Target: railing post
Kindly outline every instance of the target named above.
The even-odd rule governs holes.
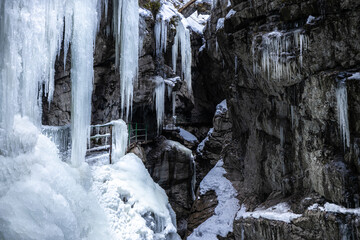
[[[109,163],[112,164],[112,125],[110,125],[110,148],[109,159]]]
[[[138,127],[136,122],[135,124],[135,141],[136,143],[138,139],[137,138],[138,133],[137,135],[137,133]]]

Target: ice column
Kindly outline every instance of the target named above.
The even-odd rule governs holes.
[[[72,42],[71,40],[72,62],[71,74],[72,86],[72,103],[71,126],[72,142],[71,161],[74,166],[79,166],[84,160],[86,153],[86,149],[89,132],[89,127],[91,119],[91,99],[93,83],[93,55],[95,38],[98,27],[97,4],[97,0],[79,0],[74,2],[73,25]]]
[[[127,125],[122,119],[116,121],[112,121],[113,126],[112,129],[112,156],[111,156],[114,162],[118,161],[118,160],[126,154],[128,139],[128,132]]]
[[[116,67],[120,73],[120,83],[121,105],[121,114],[123,119],[127,121],[132,108],[134,80],[136,82],[138,75],[138,63],[139,41],[139,10],[138,1],[134,0],[113,0],[113,33],[115,38],[116,58]]]
[[[344,150],[345,148],[346,147],[350,147],[350,134],[349,130],[348,113],[347,91],[345,81],[339,81],[336,91],[337,106],[338,116],[339,127],[341,136],[343,140]]]
[[[163,78],[159,76],[156,76],[155,79],[156,86],[155,91],[155,95],[154,93],[156,112],[157,118],[157,122],[158,134],[163,123],[164,116],[165,110],[165,84]]]
[[[183,23],[180,20],[176,29],[176,34],[174,39],[174,43],[172,47],[172,56],[173,70],[175,74],[176,72],[176,64],[178,56],[179,43],[180,41],[181,58],[182,78],[186,81],[189,92],[192,92],[191,66],[192,62],[191,45],[190,33],[188,29],[184,27]]]

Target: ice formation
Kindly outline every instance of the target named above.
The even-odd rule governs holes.
[[[205,177],[200,184],[200,193],[203,194],[210,190],[215,190],[217,197],[218,201],[218,205],[215,209],[214,215],[209,218],[195,229],[191,235],[186,239],[191,240],[201,239],[214,240],[218,240],[217,236],[219,235],[223,237],[226,237],[228,233],[233,231],[233,223],[235,216],[238,211],[240,207],[237,198],[236,199],[237,192],[232,185],[230,181],[223,176],[226,172],[223,166],[223,162],[221,159],[215,166]]]
[[[348,109],[347,94],[347,90],[345,81],[339,81],[336,89],[337,109],[338,114],[338,118],[340,133],[341,137],[342,137],[344,149],[346,148],[344,147],[350,147],[350,135],[348,117]]]
[[[155,42],[156,48],[156,56],[160,56],[163,52],[166,52],[167,44],[167,28],[168,24],[166,20],[162,18],[158,18],[156,21],[154,29]]]
[[[116,159],[119,159],[125,155],[126,153],[128,141],[128,130],[127,125],[124,121],[120,119],[121,120],[112,121],[112,153],[111,158],[113,159],[113,163]]]
[[[157,125],[158,133],[159,133],[161,126],[162,128],[165,112],[165,83],[163,78],[159,76],[156,76],[154,80],[156,85],[154,95],[156,112],[157,120]]]
[[[85,159],[87,142],[89,134],[89,130],[91,118],[91,99],[93,84],[93,56],[95,40],[99,22],[98,23],[97,8],[97,0],[83,1],[74,1],[73,18],[73,25],[71,45],[72,66],[71,69],[72,91],[72,103],[71,126],[72,141],[71,156],[71,161],[74,166],[80,166]]]
[[[268,80],[272,79],[277,80],[284,79],[290,79],[299,72],[303,61],[303,53],[308,47],[308,37],[304,34],[302,30],[296,30],[292,32],[286,33],[278,31],[274,31],[261,36],[262,40],[259,46],[256,43],[256,39],[260,36],[255,36],[252,43],[253,62],[254,68],[254,74],[258,74],[259,72]]]
[[[192,88],[191,67],[192,62],[191,45],[190,33],[189,31],[184,25],[183,21],[179,21],[177,26],[176,29],[176,34],[174,39],[174,43],[172,47],[172,58],[173,70],[175,74],[176,72],[177,62],[179,46],[179,41],[180,43],[181,61],[181,66],[182,78],[186,81],[189,92],[192,92]]]
[[[174,215],[165,192],[158,184],[154,183],[151,177],[140,159],[135,155],[131,153],[117,160],[115,164],[111,165],[98,166],[93,168],[94,178],[93,191],[95,192],[111,223],[111,227],[115,235],[116,239],[131,240],[157,239],[158,240],[177,240],[181,238],[176,234],[176,225]]]
[[[113,16],[113,31],[115,39],[116,57],[116,68],[119,70],[120,76],[121,111],[122,118],[126,121],[128,121],[130,113],[132,109],[133,91],[134,82],[137,81],[138,73],[139,38],[139,10],[138,1],[120,0],[113,0],[113,7],[114,11]]]
[[[296,214],[291,212],[289,205],[286,203],[280,203],[276,205],[268,208],[267,209],[263,208],[258,208],[253,212],[246,212],[246,207],[242,204],[241,208],[237,214],[236,219],[245,218],[263,218],[271,220],[279,221],[283,221],[284,222],[289,223],[294,219],[298,218],[302,216],[301,214]]]
[[[70,127],[71,126],[68,125],[64,126],[42,126],[41,129],[42,134],[49,138],[52,142],[54,142],[63,161],[68,161],[69,157],[70,157],[71,143],[71,136]]]

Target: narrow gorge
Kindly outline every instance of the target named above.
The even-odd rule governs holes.
[[[0,240],[110,239],[133,240],[246,240],[323,240],[360,240],[360,0],[0,0]]]

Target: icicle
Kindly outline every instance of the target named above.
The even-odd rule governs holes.
[[[280,126],[280,145],[282,149],[284,145],[284,133],[283,126]]]
[[[91,99],[93,84],[93,56],[95,39],[98,21],[96,12],[97,6],[97,0],[86,1],[86,0],[74,1],[73,29],[72,42],[71,48],[72,54],[72,66],[71,70],[72,90],[72,106],[71,123],[72,142],[71,161],[74,166],[80,166],[85,159],[87,142],[89,135],[89,129],[91,118]]]
[[[172,115],[173,117],[177,115],[175,113],[176,105],[176,94],[174,91],[172,94]]]
[[[133,93],[133,86],[135,81],[137,81],[138,74],[139,30],[139,10],[138,1],[120,0],[113,0],[113,6],[114,10],[113,17],[113,31],[115,39],[116,55],[116,67],[120,73],[121,115],[126,122],[132,109]]]
[[[350,147],[350,135],[348,117],[348,111],[347,92],[346,85],[345,81],[339,81],[336,91],[337,104],[338,118],[340,133],[341,136],[343,141],[344,149],[344,151],[346,147]]]
[[[161,126],[162,128],[164,118],[165,108],[165,85],[164,80],[162,77],[158,76],[156,76],[155,79],[156,86],[154,94],[156,111],[157,119],[157,124],[158,134],[160,131]]]
[[[195,200],[196,198],[195,192],[196,180],[196,164],[194,158],[194,157],[191,153],[190,161],[190,165],[193,172],[193,173],[191,181],[191,189],[192,199]]]
[[[122,119],[116,121],[112,121],[113,126],[112,129],[112,154],[111,156],[114,162],[118,161],[118,160],[126,154],[128,139],[128,130],[127,125]]]
[[[190,34],[189,30],[185,28],[181,20],[178,24],[173,46],[172,47],[172,54],[173,70],[175,74],[176,72],[176,63],[178,55],[178,45],[180,40],[181,57],[182,71],[182,78],[186,81],[187,85],[187,87],[190,93],[192,92],[191,66],[192,64],[191,43]]]
[[[235,55],[234,60],[234,67],[235,75],[237,75],[238,61],[237,55]]]
[[[291,120],[292,128],[294,128],[294,116],[295,118],[294,113],[294,108],[295,108],[292,104],[291,106],[291,110],[290,108],[291,112]]]
[[[69,156],[69,152],[71,145],[71,137],[70,126],[42,126],[41,133],[46,136],[53,142],[54,142],[57,147],[61,157],[63,161],[67,161]]]
[[[163,52],[166,52],[167,44],[167,24],[166,20],[162,19],[157,19],[154,29],[155,40],[156,48],[156,56],[160,56]]]
[[[254,37],[252,43],[253,65],[253,71],[256,75],[259,67],[260,67],[264,76],[269,80],[272,79],[279,80],[283,78],[289,79],[299,71],[299,67],[297,65],[297,60],[301,68],[303,61],[303,51],[308,48],[308,37],[302,33],[302,30],[297,30],[287,34],[277,31],[275,31],[262,35],[262,41],[260,46],[257,47],[262,51],[258,54],[259,56],[260,66],[258,66],[258,61],[256,57],[256,40],[257,36]],[[292,60],[296,56],[296,61]]]

